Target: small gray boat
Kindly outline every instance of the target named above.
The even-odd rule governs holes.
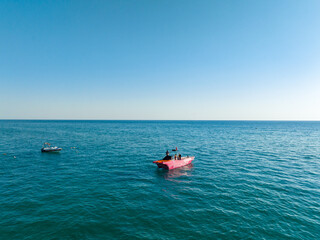
[[[41,152],[58,152],[62,150],[62,148],[59,148],[55,146],[56,147],[52,147],[50,143],[46,142],[45,144],[44,142],[43,148],[42,146]]]

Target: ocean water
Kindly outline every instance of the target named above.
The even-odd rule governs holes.
[[[0,125],[0,239],[320,239],[320,122],[203,121],[17,121],[1,120]],[[177,147],[183,155],[195,155],[195,161],[190,165],[169,171],[157,168],[152,162],[163,157],[166,150]],[[64,149],[59,153],[40,153],[41,145],[47,141]]]

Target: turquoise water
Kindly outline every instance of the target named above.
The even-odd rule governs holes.
[[[0,239],[320,239],[320,122],[263,122],[229,121],[0,121]],[[177,146],[184,155],[194,155],[195,159],[192,165],[169,171],[158,169],[151,161],[164,157],[166,150]],[[60,153],[41,153],[40,149],[46,140],[64,149]]]

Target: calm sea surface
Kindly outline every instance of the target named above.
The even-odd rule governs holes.
[[[4,121],[0,122],[0,239],[320,239],[320,122],[264,122],[230,121]],[[168,171],[157,168],[152,162],[163,157],[166,150],[177,147],[181,150],[182,155],[194,155],[195,159],[192,165]],[[40,153],[41,145],[47,141],[64,149],[59,153]]]

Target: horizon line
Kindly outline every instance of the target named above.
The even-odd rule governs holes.
[[[316,122],[320,121],[320,120],[285,120],[287,119],[273,120],[269,119],[263,120],[258,120],[252,119],[254,120],[242,119],[238,119],[234,120],[226,119],[221,120],[217,119],[41,119],[17,119],[9,118],[11,119],[0,118],[0,121],[10,121],[8,120],[15,121],[281,121],[304,122],[302,121]]]

